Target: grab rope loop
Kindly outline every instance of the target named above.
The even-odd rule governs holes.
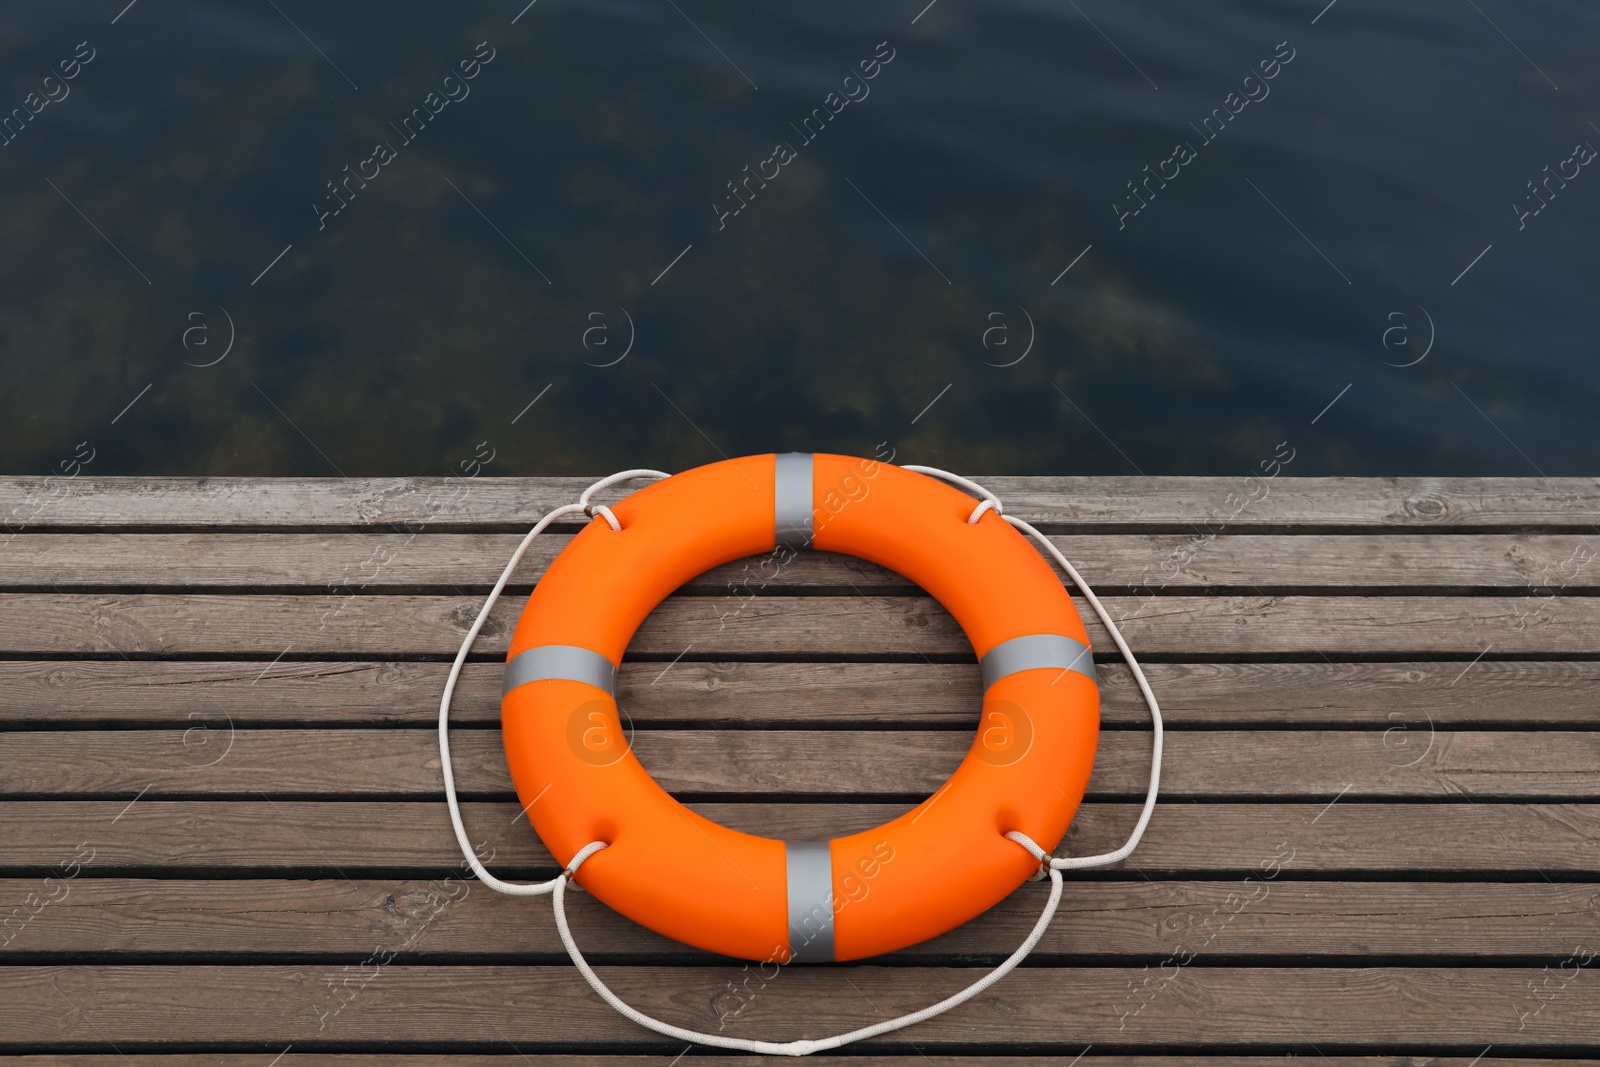
[[[1151,712],[1152,728],[1152,746],[1151,767],[1144,804],[1134,829],[1125,843],[1114,851],[1091,856],[1060,858],[1048,856],[1051,870],[1080,869],[1119,862],[1132,854],[1144,835],[1157,803],[1164,744],[1164,727],[1157,700],[1140,665],[1108,611],[1080,574],[1053,542],[1033,526],[1022,519],[1004,514],[999,498],[991,492],[964,478],[937,468],[907,465],[906,469],[941,479],[964,488],[981,493],[984,497],[968,521],[975,524],[987,504],[1007,522],[1033,539],[1071,579],[1107,630],[1124,658]],[[1006,834],[1015,842],[1023,835]],[[1042,854],[1038,857],[1044,863],[1047,857]]]
[[[719,1048],[772,1055],[803,1056],[893,1032],[938,1016],[978,996],[1010,973],[1032,952],[1042,938],[1057,909],[1063,889],[1063,877],[1054,868],[1048,872],[1052,884],[1046,904],[1028,937],[1008,958],[982,978],[954,994],[919,1011],[831,1037],[781,1043],[728,1037],[690,1030],[647,1016],[620,999],[590,967],[572,936],[564,905],[567,878],[585,859],[606,846],[598,840],[584,847],[556,882],[553,894],[553,909],[559,936],[573,963],[594,991],[620,1014],[639,1025],[671,1038]],[[1006,834],[1012,838],[1042,856],[1044,851],[1023,834]]]
[[[457,842],[471,870],[488,887],[509,895],[534,896],[550,895],[558,933],[571,961],[595,993],[626,1019],[664,1036],[711,1047],[773,1055],[804,1056],[896,1031],[936,1017],[978,996],[1016,968],[1037,947],[1058,907],[1063,890],[1062,870],[1100,866],[1122,861],[1136,849],[1149,823],[1158,797],[1163,748],[1163,724],[1158,702],[1139,664],[1111,616],[1080,574],[1048,538],[1026,521],[1005,514],[999,497],[976,483],[938,468],[906,465],[904,469],[944,480],[983,498],[966,521],[974,525],[990,510],[1036,542],[1056,562],[1089,603],[1125,659],[1152,715],[1151,770],[1144,807],[1125,845],[1113,851],[1090,856],[1056,858],[1020,830],[1003,834],[1038,860],[1051,885],[1047,902],[1029,935],[1008,958],[982,978],[949,997],[915,1012],[832,1037],[782,1042],[735,1038],[689,1030],[648,1016],[622,1001],[593,971],[573,938],[565,911],[566,888],[584,862],[609,845],[600,839],[583,846],[556,877],[541,883],[510,883],[493,876],[478,859],[465,830],[458,804],[448,740],[448,720],[451,701],[463,663],[490,612],[533,540],[558,518],[579,513],[603,517],[614,532],[622,528],[608,506],[590,504],[590,495],[620,482],[638,478],[667,479],[668,473],[647,469],[630,469],[597,481],[581,493],[577,503],[559,506],[543,517],[522,540],[467,633],[450,670],[440,703],[439,742],[446,799]]]
[[[540,519],[519,544],[468,631],[451,667],[441,699],[439,723],[439,739],[442,775],[452,828],[469,868],[487,886],[501,893],[518,896],[539,896],[552,894],[561,877],[540,883],[514,883],[501,880],[489,872],[479,860],[466,832],[458,804],[448,738],[449,709],[464,661],[490,613],[513,573],[536,537],[558,518],[579,513],[589,514],[589,497],[594,493],[622,481],[645,477],[664,479],[671,476],[664,472],[646,469],[623,471],[596,482],[581,493],[577,503],[558,506]],[[599,505],[613,531],[620,530],[620,525],[605,505]]]

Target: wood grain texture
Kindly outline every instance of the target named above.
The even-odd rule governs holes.
[[[1381,731],[1169,731],[1162,793],[1172,801],[1194,798],[1360,798],[1600,799],[1600,732],[1553,731],[1533,733],[1439,731],[1418,717]],[[0,733],[0,797],[175,796],[243,794],[443,797],[437,735],[432,730],[241,730],[215,720],[182,730],[42,731]],[[974,743],[970,731],[929,731],[645,729],[631,732],[632,751],[669,792],[694,796],[926,797],[948,780]],[[1117,731],[1100,737],[1089,796],[1142,798],[1148,779],[1151,742],[1147,732]],[[458,790],[464,795],[514,796],[499,731],[493,728],[457,731],[451,746]]]
[[[1029,1035],[1029,1045],[1078,1052],[1088,1043],[1198,1049],[1262,1044],[1313,1052],[1316,1044],[1377,1050],[1492,1043],[1504,1051],[1565,1046],[1596,1047],[1600,1024],[1600,981],[1570,980],[1553,999],[1537,999],[1527,985],[1542,978],[1539,968],[1254,968],[1189,966],[1169,978],[1157,971],[1118,967],[1018,969],[991,992],[921,1026],[917,1041],[930,1047],[991,1046]],[[201,1042],[368,1042],[464,1043],[484,1033],[537,1050],[578,1042],[605,1042],[649,1048],[665,1045],[655,1034],[617,1022],[616,1015],[565,966],[445,966],[393,964],[386,966],[17,966],[0,969],[0,1031],[8,1042],[138,1043],[167,1041],[175,1031]],[[737,967],[597,968],[602,980],[641,1010],[685,1025],[716,1028],[731,1036],[767,1038],[819,1035],[857,1027],[931,1003],[973,979],[973,970],[842,966],[786,968],[739,1012],[731,1012]],[[864,1046],[891,1048],[905,1039],[890,1036]]]
[[[1078,882],[1069,887],[1037,955],[1162,958],[1178,953],[1200,957],[1565,958],[1577,944],[1593,940],[1600,883],[1295,882],[1290,871],[1270,880],[1261,872],[1247,880]],[[15,916],[0,936],[0,955],[55,953],[81,958],[108,953],[145,958],[161,954],[195,956],[364,956],[379,945],[412,958],[563,957],[554,925],[539,907],[462,880],[143,879],[79,877],[60,890],[34,879],[0,879],[0,916]],[[895,953],[900,960],[1004,955],[1028,934],[1045,900],[1046,885],[1030,882],[988,913],[938,939]],[[585,931],[584,951],[594,956],[710,958],[621,918],[586,893],[568,900],[572,921]]]
[[[0,594],[0,653],[121,656],[230,655],[454,655],[482,604],[477,598],[415,595],[320,597],[268,594],[249,596],[198,594],[47,594]],[[1532,610],[1521,598],[1455,596],[1339,597],[1170,596],[1104,599],[1135,653],[1177,656],[1388,656],[1510,654],[1600,656],[1600,597],[1560,597]],[[701,656],[834,656],[906,659],[973,656],[955,621],[930,597],[868,596],[862,598],[787,596],[725,603],[725,598],[670,597],[645,620],[630,646],[630,654],[672,659],[691,648]],[[478,638],[476,653],[503,655],[523,604],[516,600],[497,604]],[[1114,647],[1096,618],[1085,615],[1091,642],[1101,650]]]
[[[1528,1067],[1539,1054],[1600,1057],[1600,982],[1574,956],[1600,950],[1600,735],[1593,712],[1600,685],[1600,479],[1279,479],[1237,479],[988,479],[1013,513],[1041,523],[1107,598],[1160,694],[1170,724],[1163,801],[1133,862],[1070,877],[1060,913],[1032,963],[956,1013],[861,1051],[889,1067],[1058,1063],[1105,1067],[1328,1064],[1332,1067]],[[494,895],[464,874],[443,806],[432,725],[447,663],[521,531],[591,479],[118,479],[0,479],[0,751],[0,1050],[19,1064],[314,1065],[669,1065],[685,1049],[615,1017],[572,973],[541,904]],[[871,829],[938,787],[969,745],[980,701],[971,648],[945,611],[893,574],[860,561],[810,553],[779,569],[744,560],[701,576],[645,621],[619,677],[636,753],[661,782],[717,822],[768,836],[809,839]],[[572,898],[577,936],[627,997],[675,1022],[773,1038],[842,1030],[929,1003],[1011,950],[1032,924],[1045,887],[1030,883],[980,919],[878,966],[796,967],[751,988],[747,971],[637,928],[584,893]],[[555,866],[510,795],[497,726],[501,655],[525,592],[576,527],[569,524],[535,546],[462,676],[454,742],[468,829],[508,877],[546,876]],[[1058,851],[1084,855],[1116,847],[1134,823],[1148,759],[1148,713],[1096,621],[1105,720],[1091,792]]]
[[[1499,589],[1541,597],[1600,586],[1600,534],[1348,534],[1224,535],[1200,540],[1189,534],[1054,534],[1051,539],[1096,588],[1161,592],[1209,588],[1326,590],[1338,592],[1372,589]],[[0,588],[71,589],[76,587],[296,589],[327,593],[398,591],[488,591],[522,538],[518,534],[247,533],[37,534],[14,538],[0,552]],[[790,557],[760,556],[719,567],[690,582],[686,589],[700,594],[748,596],[783,589],[852,592],[907,592],[915,586],[887,569],[839,554],[806,552]],[[527,591],[572,535],[553,532],[536,541],[512,577],[511,589]]]
[[[1600,804],[1482,802],[1460,795],[1451,803],[1350,803],[1331,796],[1323,803],[1184,803],[1159,805],[1134,860],[1107,870],[1155,876],[1219,876],[1250,873],[1276,857],[1294,874],[1388,877],[1409,872],[1465,878],[1494,874],[1508,878],[1600,879]],[[304,869],[328,877],[364,870],[446,872],[463,865],[443,804],[434,802],[314,801],[271,800],[270,796],[251,801],[0,801],[0,832],[5,870],[43,873],[69,858],[81,844],[96,850],[89,867],[97,876],[126,868],[218,871]],[[694,802],[689,807],[716,821],[752,833],[787,839],[826,838],[870,829],[910,809],[910,803],[731,804]],[[466,802],[461,807],[473,843],[492,850],[494,869],[549,870],[554,863],[513,802]],[[1138,813],[1135,804],[1090,802],[1082,806],[1059,849],[1064,856],[1110,851],[1125,839]]]
[[[1007,512],[1032,522],[1085,527],[1189,527],[1207,522],[1242,529],[1291,525],[1348,528],[1559,528],[1591,532],[1600,507],[1600,478],[1274,478],[1247,486],[1244,477],[1015,477],[971,475],[1004,500]],[[380,528],[405,523],[430,529],[527,528],[555,506],[573,502],[593,478],[131,478],[82,475],[74,479],[18,476],[0,477],[0,521],[14,529],[156,527],[261,528],[316,527]],[[625,495],[615,490],[599,499]]]
[[[1154,662],[1143,665],[1169,724],[1176,726],[1369,726],[1382,730],[1408,724],[1591,728],[1600,696],[1600,661],[1501,661],[1486,657],[1476,662]],[[102,723],[220,727],[274,724],[435,724],[448,664],[433,662],[297,661],[287,658],[275,661],[0,660],[0,723],[84,726]],[[687,657],[675,664],[626,660],[619,671],[619,703],[637,725],[734,724],[767,727],[782,724],[925,726],[968,729],[976,725],[980,695],[976,664],[908,663],[700,662]],[[455,724],[499,723],[502,667],[499,663],[467,663],[451,711]],[[1124,664],[1097,664],[1103,725],[1143,727],[1149,714]]]

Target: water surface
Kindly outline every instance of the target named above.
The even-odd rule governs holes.
[[[1,470],[46,474],[78,455],[100,474],[565,474],[647,465],[670,469],[770,449],[836,450],[993,473],[1240,474],[1292,453],[1285,474],[1580,474],[1598,467],[1595,224],[1600,218],[1595,48],[1600,10],[1573,2],[1053,2],[755,5],[703,0],[455,3],[59,2],[9,12],[0,34],[8,142],[0,151]]]

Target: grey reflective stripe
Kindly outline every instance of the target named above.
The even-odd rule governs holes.
[[[564,645],[536,646],[519,654],[505,665],[503,695],[522,685],[535,681],[560,679],[580,682],[595,686],[614,696],[616,669],[604,656],[583,647]]]
[[[1087,645],[1066,636],[1053,634],[1035,634],[1015,638],[1000,643],[980,659],[984,690],[1002,678],[1021,671],[1046,668],[1074,671],[1087,677],[1092,683],[1096,680],[1091,651]]]
[[[798,547],[808,547],[813,537],[813,455],[808,453],[781,453],[776,455],[775,486],[775,540],[777,544]]]
[[[810,962],[833,961],[835,956],[831,849],[829,841],[785,841],[787,874],[787,898],[790,962]]]

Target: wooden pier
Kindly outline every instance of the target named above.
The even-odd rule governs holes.
[[[1435,1063],[1494,1067],[1600,1056],[1600,480],[1283,479],[989,478],[1009,510],[1048,530],[1112,607],[1148,672],[1169,720],[1162,800],[1141,849],[1123,866],[1069,876],[1061,911],[1033,960],[975,1001],[937,1020],[815,1061],[913,1065],[1080,1063],[1083,1067]],[[448,662],[521,533],[589,479],[125,479],[0,479],[0,752],[0,1054],[13,1064],[182,1065],[684,1065],[714,1058],[631,1025],[593,996],[564,955],[545,900],[507,899],[465,879],[442,797],[434,723]],[[872,826],[922,800],[956,767],[977,723],[978,673],[970,647],[942,608],[899,577],[856,560],[805,554],[774,578],[741,563],[707,574],[664,603],[637,635],[618,683],[636,754],[666,788],[715,820],[772,837],[824,837]],[[642,1010],[688,1027],[783,1040],[859,1027],[939,1000],[1012,951],[1032,924],[1045,890],[1032,882],[991,913],[935,941],[865,964],[749,969],[654,936],[579,893],[572,909],[575,932],[606,981]],[[549,877],[553,865],[513,798],[498,734],[500,662],[525,594],[572,527],[540,539],[480,639],[456,699],[455,761],[469,829],[503,877]],[[1061,851],[1100,852],[1122,842],[1139,808],[1149,753],[1148,715],[1103,629],[1084,611],[1101,668],[1104,728],[1090,793]]]

